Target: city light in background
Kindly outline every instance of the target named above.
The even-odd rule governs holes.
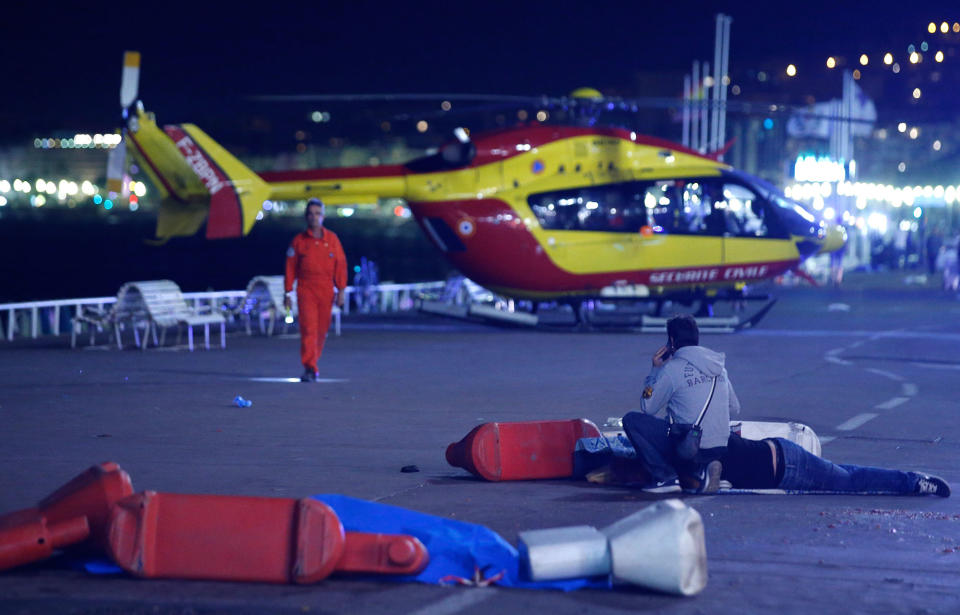
[[[112,149],[119,145],[122,139],[121,134],[101,134],[97,133],[92,135],[88,134],[76,134],[72,137],[64,138],[38,138],[34,139],[33,144],[34,148],[41,149],[86,149],[90,148],[99,149]]]
[[[22,178],[0,179],[0,194],[3,198],[0,207],[6,206],[11,203],[11,199],[23,199],[35,207],[42,207],[51,203],[52,198],[58,204],[73,207],[89,202],[94,205],[102,205],[111,199],[105,197],[100,187],[89,180],[75,180],[64,178],[58,180],[41,178],[30,180]],[[137,211],[139,200],[147,195],[148,191],[147,185],[141,181],[130,179],[124,184],[123,196],[127,197],[131,211]],[[104,209],[110,209],[113,205],[113,201]]]

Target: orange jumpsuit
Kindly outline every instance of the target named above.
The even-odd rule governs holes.
[[[295,236],[287,252],[285,272],[285,291],[290,293],[297,279],[297,295],[301,340],[301,360],[305,369],[316,372],[317,361],[321,355],[330,323],[335,287],[343,294],[347,281],[346,257],[338,237],[331,230],[324,228],[322,237],[316,238],[307,230]]]

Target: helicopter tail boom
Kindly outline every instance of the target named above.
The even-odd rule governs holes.
[[[270,197],[270,187],[256,174],[195,125],[187,124],[158,127],[151,115],[140,111],[136,129],[128,133],[131,148],[163,196],[158,218],[157,237],[162,238],[193,235],[207,219],[206,237],[210,239],[239,237],[250,232],[264,201]]]
[[[409,171],[402,165],[382,165],[382,166],[348,167],[324,169],[263,172],[260,177],[269,184],[272,198],[278,200],[296,200],[316,197],[328,204],[335,205],[377,203],[379,198],[402,197],[406,195],[407,185],[406,176]]]

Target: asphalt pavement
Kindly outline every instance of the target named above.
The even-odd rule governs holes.
[[[558,480],[486,484],[445,463],[444,448],[481,422],[585,417],[599,423],[637,407],[642,382],[662,335],[615,332],[543,332],[499,328],[412,314],[393,317],[352,316],[344,320],[342,337],[330,337],[320,367],[323,383],[287,382],[300,374],[297,337],[230,334],[225,350],[187,352],[181,348],[119,351],[108,346],[70,351],[65,339],[0,344],[0,512],[29,507],[89,465],[112,459],[130,473],[136,490],[287,497],[340,493],[488,526],[514,545],[518,531],[570,525],[604,526],[659,499],[635,490]],[[955,613],[960,612],[960,497],[685,495],[682,499],[701,513],[705,525],[710,582],[699,596],[683,599],[634,588],[564,592],[496,588],[460,588],[333,578],[307,586],[152,580],[87,574],[59,558],[0,574],[0,613],[391,613],[433,615],[500,612],[603,613]],[[908,284],[901,273],[881,276],[848,276],[843,289],[775,288],[780,300],[758,328],[735,334],[704,334],[702,344],[726,353],[728,371],[742,403],[744,420],[796,420],[811,426],[823,440],[823,456],[837,462],[923,471],[940,475],[960,489],[957,459],[960,442],[960,302],[930,282]],[[242,409],[231,403],[237,394],[254,402]],[[410,464],[421,471],[401,473]]]

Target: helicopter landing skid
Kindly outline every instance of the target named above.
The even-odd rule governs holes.
[[[538,316],[527,312],[507,311],[494,306],[480,303],[458,304],[452,304],[441,301],[424,299],[419,302],[419,308],[420,312],[476,322],[481,322],[503,326],[522,327],[536,327],[538,323]]]
[[[700,332],[721,333],[732,333],[755,327],[759,322],[769,311],[778,300],[772,297],[755,313],[746,319],[742,319],[738,316],[725,317],[703,316],[695,316]],[[643,316],[640,332],[645,333],[666,332],[666,326],[667,318],[659,318]]]
[[[669,315],[664,308],[668,301],[662,298],[643,300],[618,299],[613,301],[606,298],[601,300],[576,302],[569,304],[570,311],[565,319],[553,318],[542,312],[538,328],[551,330],[602,331],[626,331],[646,333],[665,332]],[[738,294],[707,298],[690,297],[673,303],[674,309],[678,304],[691,307],[686,311],[694,314],[701,331],[719,333],[731,333],[754,327],[762,320],[778,300],[767,295],[748,295]],[[713,305],[718,302],[732,302],[739,311],[748,301],[764,301],[763,305],[751,315],[714,316]]]
[[[610,300],[601,300],[608,306],[605,310],[593,302],[585,301],[568,303],[555,309],[544,309],[541,305],[534,313],[523,311],[511,311],[483,303],[453,304],[441,301],[424,299],[419,302],[419,310],[425,313],[496,326],[532,328],[547,331],[627,331],[645,333],[665,332],[668,317],[662,315],[663,300],[658,299],[652,316],[648,310],[640,311],[635,308],[637,302],[632,300],[633,306],[609,308]],[[715,333],[732,333],[755,327],[778,300],[765,295],[738,295],[735,296],[704,299],[695,317],[701,331]],[[747,301],[766,301],[761,308],[747,318],[738,315],[722,317],[713,316],[712,304],[718,301],[730,301],[743,304]]]

